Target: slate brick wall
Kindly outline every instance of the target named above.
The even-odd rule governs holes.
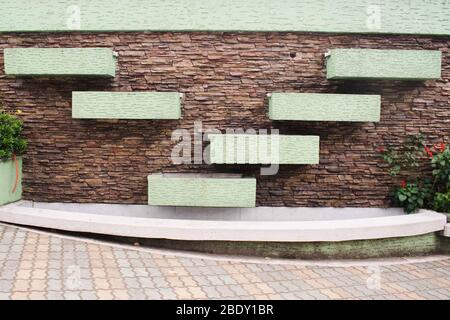
[[[39,201],[92,202],[145,204],[147,200],[147,175],[151,173],[172,172],[210,173],[215,172],[241,173],[258,177],[257,204],[261,206],[388,206],[388,189],[393,183],[375,149],[381,144],[400,145],[407,134],[422,132],[435,142],[450,138],[450,39],[446,37],[391,36],[272,33],[93,33],[50,34],[17,33],[0,35],[0,98],[5,108],[12,111],[20,109],[25,122],[25,134],[29,141],[29,149],[24,161],[24,199]],[[195,120],[202,120],[204,127],[227,128],[279,128],[281,134],[302,134],[321,135],[320,165],[282,165],[277,176],[259,176],[259,166],[173,165],[169,157],[176,142],[170,141],[172,130],[182,128],[192,131]],[[443,51],[442,80],[422,82],[381,82],[327,81],[324,54],[331,48],[424,49]],[[19,79],[4,76],[2,49],[8,47],[110,47],[120,54],[116,79]],[[267,101],[266,94],[274,91],[295,92],[382,94],[381,123],[286,122],[272,123],[266,115]],[[107,121],[71,119],[71,92],[81,90],[122,91],[178,91],[185,94],[183,119],[172,121]]]

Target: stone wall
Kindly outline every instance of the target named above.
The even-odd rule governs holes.
[[[382,144],[400,145],[407,134],[422,132],[436,142],[450,138],[450,38],[443,37],[347,35],[347,36],[280,33],[92,33],[51,34],[18,33],[0,35],[0,99],[8,111],[22,110],[30,150],[24,159],[24,199],[39,201],[123,203],[147,203],[147,175],[151,173],[170,172],[210,173],[215,172],[240,173],[257,176],[257,205],[264,206],[388,206],[388,189],[393,183],[375,149]],[[202,120],[204,127],[227,128],[279,128],[281,134],[321,135],[320,164],[312,166],[300,165],[281,166],[277,176],[259,176],[259,166],[173,165],[169,156],[176,142],[171,141],[172,130],[179,128],[192,130],[195,120]],[[422,82],[379,82],[327,81],[324,53],[333,48],[420,49],[442,50],[443,54],[442,80]],[[33,79],[5,77],[3,67],[3,47],[110,47],[120,54],[116,79]],[[381,123],[286,122],[272,123],[267,116],[267,92],[290,92],[370,94],[382,94]],[[115,91],[178,91],[185,94],[183,120],[100,121],[71,119],[71,92],[84,90]]]

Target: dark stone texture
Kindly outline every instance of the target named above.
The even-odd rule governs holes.
[[[25,122],[25,134],[29,141],[29,149],[24,161],[24,199],[39,201],[121,203],[147,203],[147,174],[162,172],[232,172],[256,175],[258,180],[257,204],[261,206],[328,206],[379,207],[388,205],[388,190],[394,182],[387,174],[382,160],[375,150],[380,145],[399,146],[407,134],[422,132],[430,137],[431,142],[448,141],[450,134],[450,39],[446,37],[344,35],[277,33],[77,33],[45,34],[17,33],[0,35],[0,99],[6,109],[13,111],[20,109]],[[210,126],[221,129],[236,127],[249,128],[278,128],[282,134],[300,134],[321,135],[321,164],[312,166],[297,165],[281,167],[278,176],[259,177],[259,166],[240,166],[172,165],[170,158],[172,147],[177,143],[171,141],[172,130],[179,128],[193,130],[194,120],[202,120],[204,127]],[[442,50],[443,54],[442,80],[422,82],[372,82],[326,81],[324,53],[333,48],[414,49]],[[114,80],[86,78],[74,79],[35,79],[5,77],[3,67],[3,47],[110,47],[119,53],[118,73]],[[380,123],[284,122],[273,123],[266,116],[267,94],[274,91],[295,92],[382,94],[382,119]],[[124,91],[178,91],[185,94],[184,117],[179,121],[107,121],[77,120],[71,118],[71,92],[79,90]]]

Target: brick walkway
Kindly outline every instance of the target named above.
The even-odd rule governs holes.
[[[192,256],[162,251],[112,245],[37,232],[0,224],[0,299],[413,299],[450,299],[450,257],[432,257],[409,262],[404,259],[398,259],[401,263],[389,261],[368,262],[357,266],[345,265],[338,266],[326,263],[317,266],[310,263],[256,260],[255,262],[205,256]]]

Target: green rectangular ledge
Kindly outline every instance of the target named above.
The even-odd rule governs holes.
[[[282,121],[326,121],[349,122],[379,122],[381,111],[381,96],[377,95],[330,94],[300,93],[271,93],[269,99],[269,106],[268,115],[271,120]]]
[[[4,53],[5,72],[7,75],[20,76],[24,76],[47,77],[58,76],[115,77],[116,67],[116,60],[112,50],[108,48],[5,48]]]
[[[256,179],[252,178],[206,178],[186,176],[187,177],[170,177],[159,174],[148,176],[148,204],[154,206],[174,206],[197,207],[233,207],[240,208],[256,206]]]
[[[78,119],[134,119],[138,120],[149,119],[162,120],[181,119],[181,106],[182,94],[175,92],[101,92],[87,91],[85,92],[72,92],[72,117]]]
[[[229,134],[209,134],[208,138],[210,142],[209,151],[209,159],[211,164],[312,164],[319,164],[320,136],[298,136],[276,135]]]
[[[330,33],[405,34],[450,35],[450,20],[448,16],[450,9],[450,0],[381,1],[367,0],[287,0],[280,1],[270,0],[153,0],[149,1],[141,0],[112,1],[106,0],[0,0],[0,32],[36,32],[99,31],[103,32],[126,31],[159,31],[206,32],[210,31],[229,32],[321,32]]]
[[[437,79],[441,79],[441,66],[442,54],[440,51],[420,50],[386,50],[364,49],[332,49],[327,57],[327,78],[331,80],[345,80],[349,79],[376,80],[408,80],[415,81]]]
[[[13,190],[16,178],[16,167],[14,162],[10,160],[6,161],[0,160],[0,205],[4,205],[10,203],[15,202],[20,200],[22,195],[22,158],[18,156],[19,174],[19,178],[18,182],[17,187],[14,193],[12,192]]]

